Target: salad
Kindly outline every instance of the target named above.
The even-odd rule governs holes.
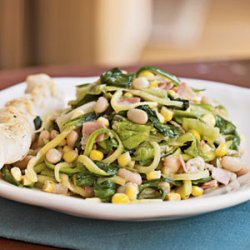
[[[135,73],[129,73],[118,68],[113,68],[105,72],[93,83],[84,84],[76,86],[76,99],[69,102],[69,106],[66,110],[43,117],[37,116],[34,120],[34,125],[36,130],[31,147],[24,159],[11,164],[6,164],[1,170],[1,175],[4,180],[20,187],[37,188],[50,193],[75,196],[99,202],[111,202],[117,204],[123,204],[147,201],[173,201],[201,196],[205,193],[236,180],[238,176],[246,174],[250,169],[241,160],[242,152],[240,145],[241,139],[234,124],[228,119],[226,109],[216,101],[210,99],[202,95],[204,89],[195,89],[182,82],[179,78],[157,68],[146,66],[141,68]]]

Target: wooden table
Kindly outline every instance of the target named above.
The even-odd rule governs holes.
[[[189,63],[169,64],[170,63],[155,65],[157,66],[179,76],[185,77],[219,81],[249,88],[250,86],[250,58],[249,60],[227,61],[196,62]],[[0,71],[0,90],[24,80],[28,74],[41,73],[41,72],[49,74],[52,76],[91,76],[98,75],[106,69],[98,67],[95,68],[91,67],[69,66],[51,66],[47,67],[37,67],[15,70],[10,70]],[[33,249],[37,250],[48,249],[59,249],[52,247],[44,246],[22,242],[13,240],[0,238],[0,249],[8,250],[19,249],[24,249],[28,250]],[[136,70],[140,65],[128,67],[124,69],[131,70]]]

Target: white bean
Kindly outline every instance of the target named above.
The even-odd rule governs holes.
[[[223,168],[229,171],[233,172],[237,172],[241,170],[244,166],[244,164],[240,158],[228,156],[226,156],[222,158],[221,163],[222,168]]]
[[[141,175],[137,173],[134,173],[126,169],[122,168],[121,167],[118,171],[118,176],[119,176],[125,179],[127,181],[125,182],[130,182],[135,183],[139,185],[141,185],[142,181]]]
[[[67,142],[68,146],[72,148],[74,147],[76,142],[78,138],[79,137],[77,132],[73,130],[71,133],[70,131],[70,133],[67,137]]]
[[[37,146],[40,147],[44,146],[47,140],[48,142],[50,139],[50,132],[46,130],[45,130],[41,132],[38,139]]]
[[[244,165],[240,170],[235,173],[239,176],[241,176],[247,174],[249,171],[250,173],[250,167],[248,165]]]
[[[199,157],[196,157],[187,161],[186,166],[187,171],[190,172],[194,172],[201,171],[205,169],[205,162],[202,157],[197,156]]]
[[[94,111],[97,113],[102,113],[108,108],[109,104],[106,98],[104,97],[99,97],[99,98],[96,103],[94,107]]]
[[[148,120],[148,116],[146,112],[142,110],[138,109],[131,109],[133,110],[129,110],[127,114],[128,119],[133,122],[137,124],[146,124]]]
[[[141,89],[148,88],[149,86],[149,81],[144,77],[140,77],[135,79],[134,80],[132,84],[132,86],[136,89]]]
[[[59,132],[56,130],[52,130],[50,133],[50,138],[53,139],[58,135],[59,135]]]
[[[57,163],[61,160],[62,156],[62,153],[58,150],[54,148],[50,149],[46,154],[46,158],[49,162],[53,164]]]

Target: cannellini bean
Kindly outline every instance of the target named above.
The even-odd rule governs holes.
[[[58,135],[59,135],[59,132],[56,130],[52,130],[50,133],[50,138],[53,139]]]
[[[226,156],[222,158],[221,163],[222,168],[223,168],[229,171],[233,172],[237,172],[241,170],[244,166],[244,164],[240,158],[228,156]]]
[[[137,89],[141,89],[148,88],[150,84],[148,80],[146,80],[148,79],[144,77],[140,77],[135,79],[134,80],[132,84],[133,88]]]
[[[131,109],[133,110],[129,110],[127,114],[128,119],[133,122],[137,124],[146,124],[148,120],[148,116],[146,112],[142,110],[138,109]]]
[[[139,185],[141,185],[142,181],[141,175],[137,173],[135,173],[123,168],[120,168],[118,171],[118,176],[119,176],[125,179],[127,181],[125,182],[130,182],[135,183]]]
[[[62,153],[58,150],[53,148],[49,150],[46,154],[46,158],[49,162],[53,164],[58,163],[61,159],[62,157]]]
[[[50,138],[50,132],[46,130],[45,130],[41,132],[39,136],[37,146],[40,147],[44,146],[47,140],[48,142]]]
[[[175,174],[178,171],[182,164],[181,165],[180,157],[178,156],[172,155],[167,157],[166,157],[163,162],[163,167],[162,172],[167,175],[171,174]]]
[[[239,176],[241,176],[247,174],[249,171],[250,173],[250,167],[248,165],[244,165],[240,170],[235,173]]]
[[[201,171],[205,169],[205,162],[202,157],[197,156],[199,157],[196,157],[187,161],[186,166],[187,173],[188,172],[194,172]]]
[[[102,113],[108,108],[109,104],[106,98],[104,97],[99,97],[99,98],[96,103],[94,107],[94,111],[97,113]]]
[[[71,131],[69,135],[67,137],[67,142],[68,146],[72,148],[74,147],[77,140],[79,136],[77,132],[73,130],[74,131]]]

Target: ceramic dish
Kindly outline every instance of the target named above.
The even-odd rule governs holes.
[[[172,202],[162,202],[120,205],[100,203],[96,203],[92,201],[85,201],[84,199],[64,196],[47,193],[38,190],[25,188],[18,188],[0,179],[0,196],[20,202],[47,208],[76,216],[110,220],[145,220],[174,219],[187,217],[218,210],[229,207],[248,201],[250,198],[250,174],[239,178],[240,186],[236,183],[232,183],[226,187],[218,189],[199,198],[194,198],[187,200]],[[242,88],[215,82],[209,81],[190,79],[182,79],[194,88],[207,88],[206,95],[220,101],[220,103],[226,106],[229,112],[229,116],[234,122],[239,129],[240,133],[244,135],[245,141],[244,146],[247,150],[250,146],[250,131],[248,127],[250,119],[248,108],[250,104],[250,89]],[[95,77],[87,78],[55,78],[55,82],[61,86],[65,93],[65,103],[70,99],[74,98],[74,85],[82,83],[95,81]],[[11,99],[22,95],[26,85],[22,83],[0,92],[0,106],[3,106],[5,102]],[[245,158],[248,163],[250,162],[248,152],[245,152]]]

